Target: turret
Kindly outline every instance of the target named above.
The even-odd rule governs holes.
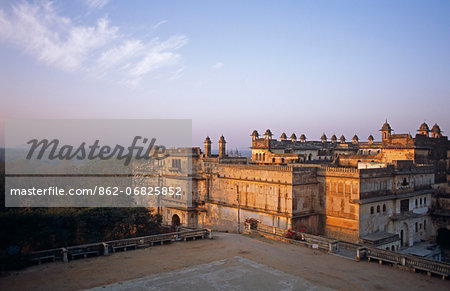
[[[432,138],[440,138],[442,135],[442,133],[439,126],[438,126],[436,122],[434,126],[433,126],[431,130],[431,134]]]
[[[382,134],[382,141],[387,140],[391,135],[392,129],[388,122],[387,123],[387,119],[384,124],[383,124],[381,129],[380,130]]]
[[[333,134],[331,138],[331,142],[334,143],[338,142],[337,141],[337,138],[335,134]]]
[[[222,135],[219,140],[219,158],[222,158],[226,157],[226,142],[224,136]]]
[[[321,137],[322,144],[323,142],[324,144],[327,140],[327,137],[324,132]]]
[[[430,131],[428,125],[424,122],[423,122],[417,131],[422,135],[427,135],[425,136],[429,137],[429,133]]]
[[[269,130],[271,129],[267,129],[264,135],[265,139],[267,140],[271,140],[273,135],[271,131]]]
[[[290,135],[290,139],[292,142],[296,142],[297,141],[297,137],[296,137],[295,133],[292,133],[291,137]]]
[[[341,135],[340,140],[339,138],[340,142],[341,143],[345,143],[346,139],[345,139],[344,135]]]
[[[209,136],[207,136],[204,142],[204,156],[206,157],[210,157],[211,155],[211,145],[212,143]]]
[[[352,139],[352,143],[354,144],[358,144],[359,143],[359,139],[357,135],[355,134]]]
[[[305,135],[306,134],[301,134],[300,139],[299,138],[300,142],[304,143],[305,141],[306,143],[306,139],[307,139]]]
[[[285,141],[287,139],[287,135],[283,132],[281,136],[280,135],[280,140],[283,141]]]
[[[251,135],[252,137],[252,141],[253,141],[259,138],[259,134],[257,130],[254,130]]]

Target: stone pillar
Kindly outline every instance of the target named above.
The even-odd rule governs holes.
[[[211,229],[207,229],[208,233],[208,237],[209,239],[213,239],[212,230]]]
[[[62,248],[62,258],[63,262],[68,262],[68,250],[66,248]]]
[[[103,255],[104,254],[106,256],[110,255],[109,254],[109,249],[107,244],[103,242],[102,244],[104,249]]]

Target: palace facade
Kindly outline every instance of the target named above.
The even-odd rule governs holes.
[[[320,141],[307,141],[303,134],[298,140],[294,133],[288,138],[284,132],[278,140],[274,139],[271,131],[267,129],[261,138],[256,130],[252,132],[252,158],[226,156],[226,139],[220,136],[218,156],[212,154],[210,137],[205,138],[203,153],[200,148],[172,149],[162,168],[161,174],[162,184],[183,185],[188,191],[189,203],[172,204],[158,209],[166,223],[191,227],[207,227],[217,230],[239,232],[246,220],[255,218],[259,223],[286,229],[303,229],[308,232],[353,242],[360,242],[394,250],[412,246],[416,243],[435,239],[437,231],[434,222],[432,205],[435,196],[449,194],[449,142],[436,123],[430,131],[425,123],[421,125],[415,138],[408,134],[393,134],[392,129],[386,120],[381,129],[381,142],[376,142],[371,134],[366,142],[361,142],[356,135],[348,143],[343,135],[338,139],[334,134],[329,140],[324,133]],[[445,208],[438,217],[442,218],[449,213]]]

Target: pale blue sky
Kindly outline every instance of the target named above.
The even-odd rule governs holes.
[[[277,137],[285,130],[288,135],[305,133],[310,139],[318,139],[324,131],[328,136],[344,134],[349,139],[356,133],[364,140],[371,133],[379,140],[378,129],[387,117],[397,133],[414,132],[425,119],[431,127],[436,121],[447,136],[450,130],[450,1],[152,1],[127,1],[88,0],[82,1],[0,1],[0,89],[2,103],[1,118],[193,118],[193,144],[201,145],[206,135],[210,135],[214,144],[223,133],[232,148],[250,146],[250,133],[256,128],[261,134],[269,127]]]

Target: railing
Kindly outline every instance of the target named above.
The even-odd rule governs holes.
[[[409,255],[397,253],[392,251],[385,250],[369,247],[362,247],[361,249],[364,254],[362,257],[366,256],[369,260],[372,259],[379,260],[381,264],[383,261],[406,267],[415,270],[419,270],[424,271],[431,275],[431,273],[441,275],[443,279],[450,275],[450,264],[442,262],[430,260]]]
[[[30,262],[36,262],[40,264],[44,262],[53,261],[61,261],[66,262],[81,257],[85,258],[89,256],[108,255],[119,250],[125,251],[129,249],[133,249],[152,246],[155,244],[162,244],[166,242],[185,241],[189,239],[194,240],[198,238],[212,238],[211,230],[207,229],[199,229],[195,230],[186,230],[178,232],[169,233],[146,236],[125,239],[81,245],[67,247],[33,252],[27,256]]]
[[[299,236],[299,240],[287,238],[288,231],[280,228],[259,224],[252,227],[250,223],[245,223],[244,232],[247,233],[257,233],[271,239],[277,240],[303,246],[325,250],[331,253],[339,251],[340,248],[354,250],[356,251],[356,260],[358,261],[363,258],[377,260],[381,263],[386,262],[396,265],[400,265],[415,270],[421,270],[427,272],[430,276],[432,273],[441,275],[443,279],[450,275],[450,264],[426,259],[382,249],[364,246],[354,243],[336,240],[314,235],[302,233],[297,233]]]
[[[271,238],[282,241],[300,245],[318,249],[327,250],[325,251],[333,252],[338,251],[339,248],[338,241],[336,240],[304,233],[298,233],[299,239],[297,240],[286,237],[288,233],[285,229],[259,224],[253,230],[250,223],[245,223],[244,232],[249,233],[256,232],[264,236],[268,236]]]

